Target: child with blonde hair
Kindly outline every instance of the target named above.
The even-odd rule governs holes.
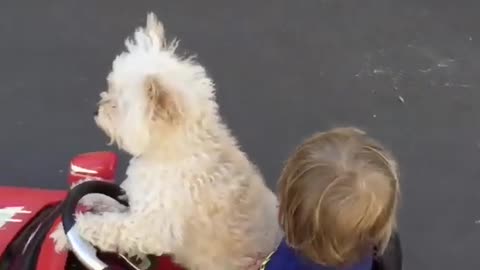
[[[279,221],[285,233],[284,239],[275,251],[266,258],[260,269],[271,270],[331,270],[335,269],[350,270],[370,270],[375,256],[382,254],[396,226],[396,214],[399,195],[399,186],[396,163],[392,155],[378,142],[359,129],[353,128],[337,128],[322,133],[318,133],[304,141],[287,161],[279,182]]]

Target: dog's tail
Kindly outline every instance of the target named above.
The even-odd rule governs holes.
[[[145,27],[141,27],[137,28],[132,38],[127,38],[125,42],[125,46],[127,47],[128,51],[132,52],[138,50],[168,50],[173,51],[176,49],[178,42],[177,40],[173,40],[172,42],[168,43],[165,37],[165,32],[163,24],[158,19],[156,15],[152,12],[148,13]]]

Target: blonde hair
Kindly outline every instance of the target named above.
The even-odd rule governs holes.
[[[317,263],[337,267],[351,264],[361,259],[375,248],[380,255],[384,250],[396,226],[396,212],[399,195],[399,188],[396,163],[392,155],[375,140],[369,137],[361,130],[354,128],[339,128],[316,134],[304,141],[287,161],[279,181],[279,192],[280,206],[279,221],[285,233],[287,243],[309,259]]]

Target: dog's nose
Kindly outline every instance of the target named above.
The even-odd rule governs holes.
[[[94,111],[94,116],[97,116],[99,111],[98,108]]]

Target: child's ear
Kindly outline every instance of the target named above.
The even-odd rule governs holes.
[[[145,88],[147,92],[148,99],[150,111],[154,121],[159,119],[173,123],[178,121],[181,117],[181,113],[180,104],[178,98],[175,94],[175,91],[162,84],[158,78],[154,76],[148,76],[145,82]]]

